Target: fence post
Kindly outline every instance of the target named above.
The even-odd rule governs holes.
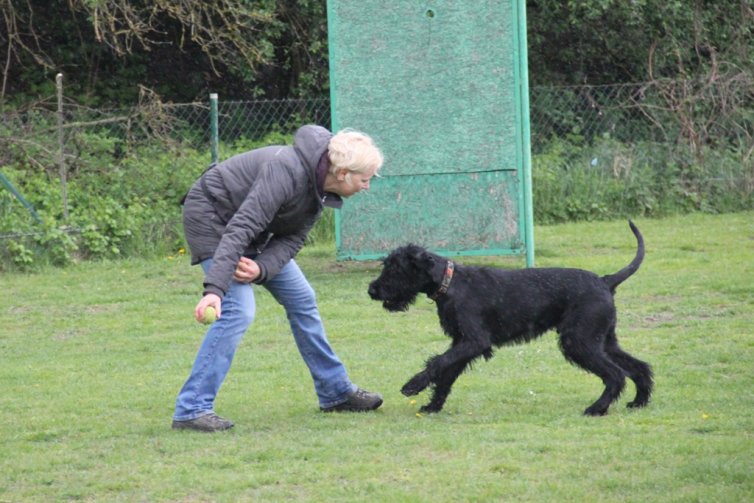
[[[522,123],[522,161],[524,212],[524,237],[526,249],[526,267],[535,267],[534,241],[533,192],[531,149],[531,132],[528,69],[526,2],[522,0],[517,0],[517,6],[521,17],[521,21],[518,26],[519,33],[520,63],[522,67],[519,94],[520,92],[520,100]]]
[[[63,74],[59,72],[56,76],[57,102],[57,115],[58,137],[58,162],[61,185],[64,221],[68,222],[68,212],[66,171],[64,155],[64,140],[63,127],[64,123],[63,108]]]
[[[213,163],[217,163],[219,158],[218,147],[219,143],[218,132],[218,93],[210,93],[210,118],[211,140],[211,159]]]
[[[2,183],[30,213],[37,223],[42,223],[41,219],[35,210],[35,209],[12,184],[0,171],[0,183]]]

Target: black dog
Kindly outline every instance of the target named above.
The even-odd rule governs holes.
[[[567,360],[600,377],[606,386],[600,398],[585,410],[584,414],[594,416],[604,415],[623,390],[626,376],[634,381],[638,393],[628,407],[643,407],[649,402],[653,384],[651,366],[625,352],[619,346],[616,336],[616,311],[613,298],[616,287],[637,271],[644,257],[644,245],[642,235],[633,223],[628,222],[637,240],[637,253],[629,265],[616,273],[602,277],[585,270],[561,268],[534,268],[518,270],[503,270],[484,267],[461,266],[415,245],[404,246],[393,251],[384,261],[381,275],[368,286],[371,299],[383,301],[383,307],[389,311],[405,311],[421,292],[436,301],[441,327],[452,339],[451,347],[444,353],[428,360],[426,367],[407,382],[401,390],[404,395],[413,396],[433,384],[434,391],[430,402],[421,408],[421,412],[440,412],[456,379],[474,361],[482,355],[488,360],[493,354],[493,346],[527,342],[551,329],[557,330],[561,349]]]

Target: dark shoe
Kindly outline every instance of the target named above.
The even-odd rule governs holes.
[[[359,388],[351,394],[346,402],[327,408],[320,408],[324,412],[341,412],[345,411],[352,412],[364,412],[377,409],[383,403],[383,399],[380,394],[366,391]]]
[[[212,432],[228,430],[235,425],[232,421],[222,418],[214,413],[210,413],[191,420],[183,421],[178,421],[174,420],[172,423],[172,428],[177,430],[180,429],[189,429],[204,432]]]

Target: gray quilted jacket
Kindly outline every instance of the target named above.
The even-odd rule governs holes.
[[[331,132],[320,126],[306,125],[295,133],[293,146],[272,146],[260,148],[234,156],[209,169],[189,190],[184,203],[183,217],[185,236],[191,251],[193,265],[211,257],[215,260],[204,278],[204,293],[214,293],[222,297],[230,286],[236,265],[242,255],[253,258],[260,267],[261,275],[255,282],[262,283],[276,275],[300,250],[308,233],[321,214],[324,205],[338,207],[343,203],[336,194],[323,193],[317,182],[317,168],[332,136]]]

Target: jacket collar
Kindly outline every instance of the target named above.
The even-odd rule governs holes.
[[[331,208],[340,209],[343,204],[342,198],[338,195],[334,193],[324,191],[324,184],[326,176],[329,170],[330,164],[326,150],[320,158],[320,159],[316,168],[316,187],[318,195],[323,205]]]
[[[331,208],[340,209],[343,204],[343,200],[339,195],[329,192],[325,192],[321,199],[323,205]]]

